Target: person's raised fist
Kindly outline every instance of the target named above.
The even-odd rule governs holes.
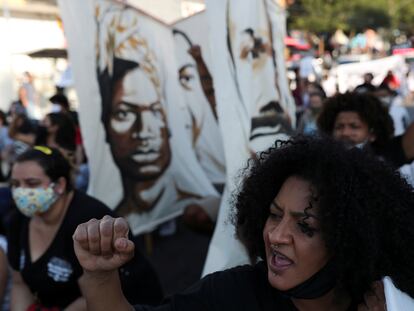
[[[113,218],[109,216],[105,216],[100,220],[92,219],[85,223],[79,225],[76,230],[73,236],[75,253],[81,265],[85,271],[94,272],[106,272],[116,270],[131,259],[134,254],[134,243],[128,239],[129,228],[127,222],[122,218]]]

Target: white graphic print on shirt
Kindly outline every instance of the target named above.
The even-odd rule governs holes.
[[[60,258],[54,257],[52,257],[47,266],[48,266],[48,276],[52,278],[55,282],[67,282],[73,272],[73,270],[72,265],[68,262]]]

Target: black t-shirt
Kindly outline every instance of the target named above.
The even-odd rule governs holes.
[[[370,83],[366,83],[366,82],[362,84],[357,86],[354,90],[354,92],[359,93],[374,92],[376,91],[376,87]]]
[[[30,219],[17,212],[12,217],[9,230],[8,256],[10,264],[13,269],[20,272],[24,281],[42,305],[49,307],[53,306],[63,308],[67,306],[82,295],[77,282],[83,271],[74,253],[72,236],[78,225],[94,218],[99,219],[106,215],[114,216],[113,212],[101,202],[76,190],[69,206],[64,219],[51,244],[44,254],[33,263],[30,258],[30,250],[28,240]],[[158,279],[146,260],[137,251],[133,260],[120,269],[120,276],[123,287],[129,288],[142,282],[148,282],[145,287],[135,293],[133,297],[125,293],[130,303],[144,303],[151,304],[159,302],[162,296]],[[135,279],[140,279],[138,283]]]
[[[267,270],[264,262],[260,262],[254,266],[241,266],[221,272],[214,273],[204,278],[183,293],[172,297],[163,305],[158,307],[152,307],[136,305],[134,310],[141,311],[221,311],[225,310],[252,311],[258,310],[267,311],[297,311],[291,300],[276,290],[268,283]]]
[[[413,161],[413,159],[407,159],[402,144],[402,134],[401,136],[396,136],[391,139],[381,148],[372,146],[372,148],[375,154],[396,168],[398,168]]]

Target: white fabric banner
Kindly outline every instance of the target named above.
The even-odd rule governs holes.
[[[190,17],[182,20],[172,25],[176,47],[176,53],[179,70],[179,77],[185,98],[185,102],[190,113],[191,119],[189,125],[191,138],[198,158],[201,165],[212,183],[218,185],[225,185],[225,166],[224,151],[219,126],[208,98],[204,92],[202,85],[202,79],[209,80],[208,73],[211,73],[211,58],[209,48],[208,36],[205,35],[205,29],[207,25],[207,17],[205,12],[201,12]],[[198,47],[200,52],[199,56],[193,57],[190,53],[190,49],[197,51]],[[202,71],[204,65],[209,72],[199,72],[199,65]],[[215,94],[210,94],[213,98]]]
[[[186,205],[208,197],[218,197],[217,193],[198,162],[185,128],[188,112],[185,105],[177,76],[177,66],[174,52],[174,40],[169,27],[131,7],[116,1],[92,0],[60,0],[59,4],[69,47],[69,57],[73,67],[75,84],[80,102],[80,121],[91,172],[89,193],[98,198],[127,218],[134,234],[150,231],[160,224],[181,214]]]
[[[383,81],[388,71],[392,71],[400,81],[405,80],[407,69],[403,56],[392,56],[370,61],[366,61],[355,63],[339,65],[337,68],[337,81],[340,94],[349,91],[353,91],[356,86],[363,83],[363,75],[367,73],[372,73],[374,77],[373,84],[378,86]]]
[[[247,159],[255,154],[273,145],[276,139],[285,139],[290,132],[295,110],[289,91],[283,61],[283,42],[285,27],[281,25],[278,18],[285,19],[283,11],[276,2],[261,0],[207,0],[208,27],[204,29],[209,31],[212,68],[219,120],[225,149],[227,176],[226,192],[223,197],[215,232],[209,250],[203,275],[247,262],[248,258],[244,249],[234,235],[234,227],[229,220],[231,211],[229,203],[231,195],[237,188],[240,169],[246,166]]]
[[[390,277],[385,277],[383,280],[384,285],[384,289],[386,301],[387,311],[410,311],[414,310],[414,299],[405,293],[396,288],[392,281]]]

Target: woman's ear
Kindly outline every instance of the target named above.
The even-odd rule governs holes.
[[[64,177],[60,177],[55,183],[55,191],[60,195],[64,194],[66,192],[67,186],[67,182],[65,178]]]

